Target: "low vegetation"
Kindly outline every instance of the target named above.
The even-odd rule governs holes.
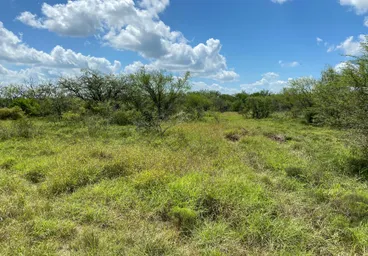
[[[320,80],[305,78],[293,80],[283,92],[275,94],[265,91],[249,94],[226,95],[210,91],[190,92],[189,73],[180,78],[161,72],[148,72],[143,69],[133,75],[108,75],[89,70],[74,78],[62,78],[55,84],[2,86],[0,95],[0,255],[364,255],[368,253],[368,157],[368,84],[368,55],[364,54],[348,64],[339,72],[330,68],[324,71]]]
[[[66,121],[49,122],[43,119],[33,119],[31,130],[41,131],[25,137],[17,135],[3,140],[0,144],[0,188],[0,255],[22,254],[27,255],[94,255],[250,255],[270,254],[275,255],[319,254],[326,255],[366,253],[368,225],[368,198],[366,178],[352,168],[357,159],[350,149],[355,145],[346,137],[346,132],[304,125],[285,119],[246,120],[240,115],[233,112],[219,115],[219,123],[210,114],[201,121],[181,123],[166,132],[164,136],[147,135],[138,131],[132,126],[85,124],[81,121]],[[4,121],[3,126],[12,127],[17,121]]]

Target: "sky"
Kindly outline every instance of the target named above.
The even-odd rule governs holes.
[[[185,71],[190,71],[192,76],[191,82],[193,90],[217,90],[223,93],[232,94],[243,91],[251,93],[261,90],[280,91],[292,79],[305,76],[318,78],[322,70],[328,66],[338,68],[350,58],[345,55],[359,55],[361,51],[360,43],[364,41],[368,28],[368,0],[72,0],[0,0],[0,86],[12,83],[54,81],[61,76],[71,76],[78,75],[81,69],[90,68],[106,73],[134,73],[143,66],[148,70],[162,70],[180,77]]]

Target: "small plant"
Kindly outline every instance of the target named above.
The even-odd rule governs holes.
[[[13,123],[13,131],[17,137],[30,138],[34,137],[37,133],[37,129],[31,120],[26,118],[24,118],[19,120],[18,120]]]
[[[24,117],[24,113],[20,107],[15,107],[11,108],[0,108],[0,120],[16,120],[20,119]]]
[[[90,251],[94,252],[94,251],[98,250],[100,243],[98,235],[92,230],[88,230],[90,229],[83,231],[80,238],[77,243],[78,250],[79,249],[86,251]]]

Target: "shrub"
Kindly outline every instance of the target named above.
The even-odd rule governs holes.
[[[313,108],[309,108],[304,111],[304,120],[307,124],[311,124],[316,123],[316,117],[318,114],[317,110]]]
[[[16,106],[21,108],[27,115],[35,116],[40,114],[40,106],[37,101],[33,99],[19,98],[14,100],[13,101],[11,105],[11,106],[16,107]]]
[[[117,111],[115,111],[112,115],[111,119],[111,123],[114,124],[123,126],[127,125],[131,125],[135,123],[136,121],[140,116],[139,112],[132,110],[125,111],[121,110]]]
[[[248,115],[246,114],[251,114],[251,117],[255,119],[260,119],[269,117],[271,113],[272,109],[272,103],[269,97],[265,96],[259,96],[255,97],[249,97],[246,102],[245,107],[243,111],[243,114]]]
[[[1,140],[5,140],[11,138],[12,136],[11,130],[6,126],[0,123],[0,138]]]
[[[22,119],[15,121],[8,125],[4,125],[0,124],[0,139],[4,139],[2,140],[9,139],[15,137],[29,138],[33,137],[39,132],[32,122],[32,121],[26,118],[22,118]]]
[[[0,108],[0,120],[16,120],[21,118],[25,115],[20,107],[14,107],[12,108]]]
[[[13,136],[26,138],[30,138],[35,136],[37,132],[35,127],[31,120],[25,118],[23,119],[17,120],[17,121],[13,123],[13,132],[16,134],[13,134]]]

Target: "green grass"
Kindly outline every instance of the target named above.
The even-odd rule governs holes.
[[[101,122],[51,122],[35,119],[29,129],[27,122],[11,121],[0,121],[0,244],[0,255],[361,255],[368,254],[368,198],[367,181],[350,167],[354,155],[349,137],[341,131],[313,127],[282,119],[250,120],[233,113],[227,113],[214,120],[181,124],[170,130],[163,137],[138,133],[134,127],[108,125]],[[20,132],[10,132],[15,126]]]

